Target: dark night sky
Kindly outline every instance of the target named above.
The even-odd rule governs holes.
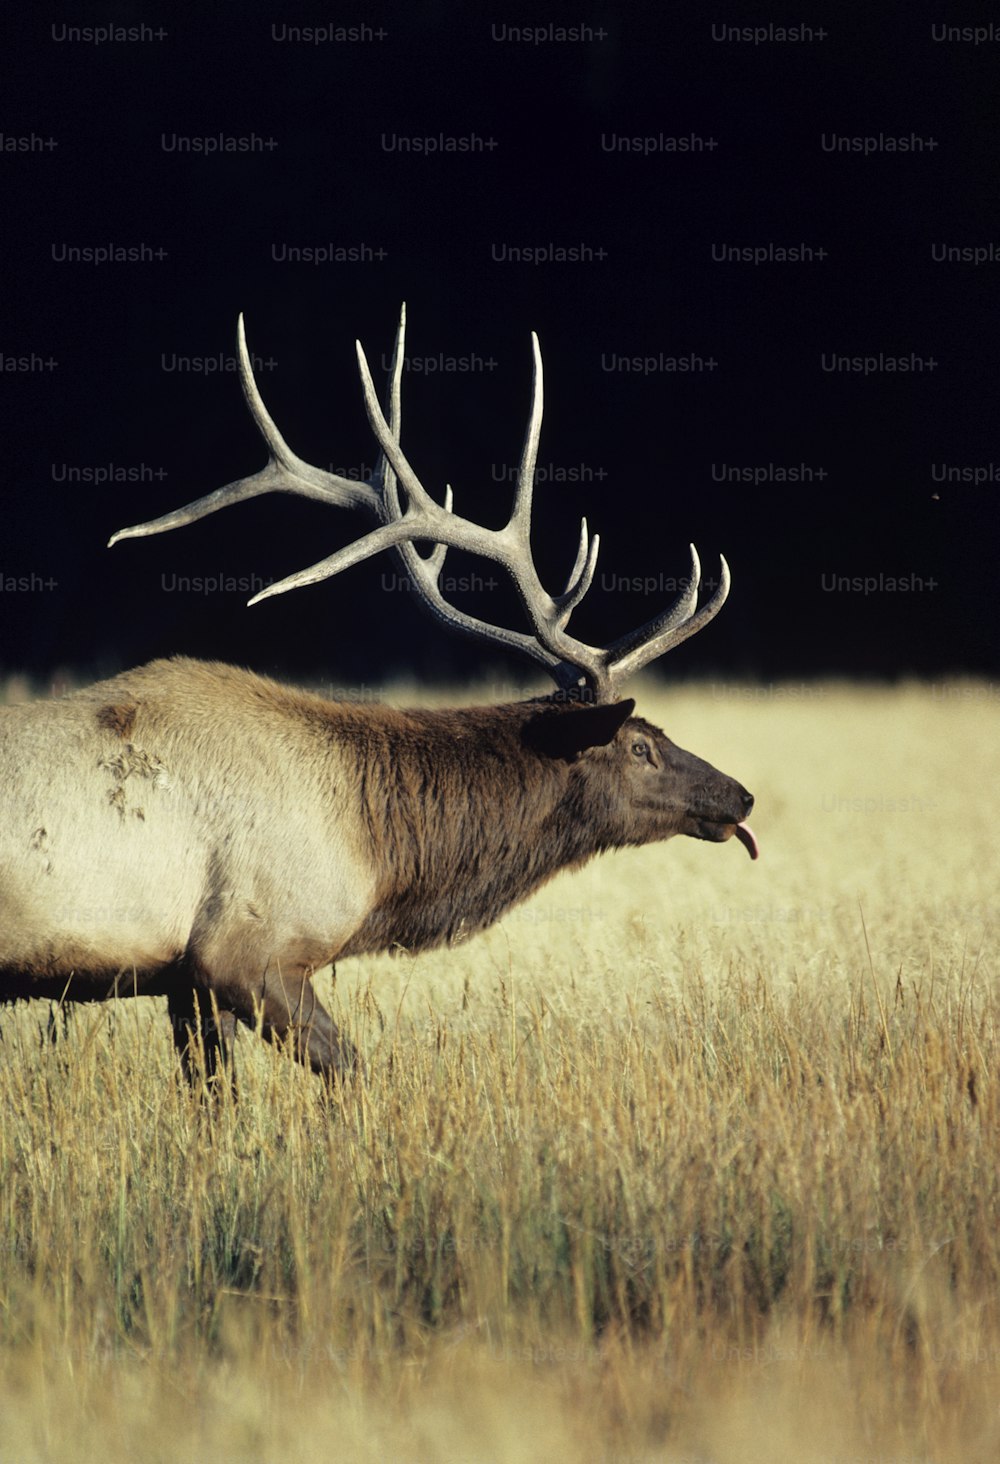
[[[710,577],[723,550],[733,568],[733,597],[715,624],[664,663],[672,676],[996,673],[995,570],[1000,354],[996,40],[936,39],[941,13],[925,6],[798,6],[774,19],[813,26],[811,38],[719,39],[744,7],[651,6],[626,17],[581,5],[571,17],[591,38],[512,40],[516,14],[443,4],[198,13],[140,4],[98,7],[63,23],[41,10],[4,22],[3,202],[0,389],[4,406],[2,660],[5,671],[110,670],[173,651],[214,657],[352,687],[404,672],[420,680],[475,672],[481,648],[446,637],[401,594],[390,556],[248,611],[245,590],[180,590],[185,577],[279,578],[328,554],[368,526],[348,513],[276,495],[234,508],[175,534],[104,548],[111,531],[163,512],[264,464],[233,373],[173,369],[177,359],[232,357],[237,313],[244,310],[265,401],[293,448],[315,464],[358,471],[374,457],[354,365],[353,338],[363,339],[380,382],[400,300],[408,301],[408,348],[417,358],[472,357],[477,370],[411,373],[404,383],[404,447],[433,494],[451,480],[461,512],[494,527],[505,517],[528,404],[531,328],[540,333],[547,392],[533,537],[542,578],[561,590],[583,513],[604,544],[595,584],[572,629],[603,642],[660,609],[694,539]],[[459,603],[520,627],[514,599],[487,587]],[[292,40],[286,26],[366,23],[363,39]],[[76,39],[64,26],[147,26],[140,39]],[[399,140],[473,141],[472,151],[402,152]],[[289,249],[360,252],[360,261],[288,262]],[[136,262],[74,260],[72,251],[142,249]],[[180,152],[183,141],[222,137],[254,150]],[[454,573],[491,579],[490,567],[454,556]],[[760,264],[716,257],[730,248],[759,251]],[[824,365],[861,356],[876,362],[868,372]],[[694,357],[702,369],[669,372],[665,360]],[[655,369],[621,370],[618,358],[649,358]],[[869,592],[833,585],[870,578]]]

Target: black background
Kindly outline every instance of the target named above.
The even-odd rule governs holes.
[[[1000,373],[997,40],[935,39],[939,7],[795,7],[794,12],[677,6],[523,14],[417,3],[403,8],[231,8],[210,13],[122,4],[5,21],[1,381],[5,426],[0,657],[6,669],[110,671],[160,654],[184,652],[322,679],[339,689],[372,685],[399,673],[419,681],[499,669],[514,681],[525,673],[473,643],[451,638],[416,612],[389,556],[248,610],[246,590],[178,588],[187,578],[252,577],[254,586],[315,562],[369,526],[350,514],[284,496],[266,496],[168,536],[104,547],[114,529],[157,515],[264,464],[233,373],[168,369],[174,358],[232,358],[236,321],[245,312],[261,390],[279,427],[299,454],[320,466],[359,471],[373,462],[352,340],[364,341],[380,384],[400,301],[408,302],[408,348],[416,357],[478,357],[481,370],[410,374],[404,382],[404,447],[430,491],[451,481],[459,511],[493,527],[507,514],[530,388],[529,330],[538,330],[547,372],[540,466],[557,470],[536,492],[534,543],[542,578],[559,590],[573,557],[580,514],[603,535],[596,583],[572,628],[587,639],[607,641],[670,601],[694,539],[709,579],[726,553],[735,585],[718,621],[669,657],[670,675],[801,677],[996,672],[994,565],[1000,450],[995,442]],[[456,574],[478,574],[481,591],[455,600],[489,618],[519,625],[516,603],[490,585],[490,566],[450,559]],[[918,373],[824,371],[830,355],[914,357],[937,364]],[[756,264],[716,261],[723,246],[823,249],[826,257]],[[674,373],[607,369],[614,357],[700,357],[714,369]],[[798,41],[718,39],[722,26],[810,25],[812,37]],[[828,151],[832,137],[921,138],[918,150]],[[71,262],[68,250],[145,246],[154,256],[137,262]],[[360,262],[283,263],[288,246],[363,250]],[[591,32],[582,40],[513,40],[511,27],[573,24]],[[178,152],[174,138],[257,139],[252,152]],[[361,40],[288,39],[287,27],[367,25]],[[476,151],[401,152],[398,138],[480,139]],[[148,27],[142,39],[93,42],[67,29],[115,25]],[[580,249],[582,261],[511,262],[509,249]],[[979,264],[933,259],[933,249],[995,247],[996,259]],[[935,466],[994,471],[998,481],[935,481]],[[762,482],[717,482],[722,466],[764,470]],[[621,151],[616,138],[654,138],[653,151]],[[701,138],[703,147],[677,152],[660,139]],[[952,21],[990,25],[979,6]],[[830,586],[872,576],[875,591]],[[769,473],[807,466],[804,482]],[[102,469],[145,481],[101,481]]]

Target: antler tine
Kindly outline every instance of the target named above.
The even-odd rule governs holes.
[[[699,631],[715,617],[727,599],[731,585],[731,574],[725,557],[720,555],[720,580],[712,596],[695,614],[701,578],[700,559],[692,543],[690,547],[692,565],[688,588],[670,608],[638,629],[625,635],[608,647],[606,654],[609,673],[616,682],[641,669]]]
[[[595,534],[591,540],[588,535],[586,519],[581,522],[581,538],[576,560],[568,580],[566,590],[555,600],[561,611],[560,622],[564,628],[573,611],[581,601],[589,589],[593,579],[600,545],[600,536]]]
[[[528,420],[517,477],[513,507],[507,527],[518,535],[523,553],[530,559],[530,533],[534,480],[544,405],[544,375],[538,335],[532,330],[532,393]],[[565,628],[573,611],[587,592],[592,582],[600,540],[596,534],[591,544],[585,517],[581,524],[581,535],[575,562],[562,594],[551,598],[558,612],[555,622],[561,629]]]
[[[370,424],[379,444],[381,452],[398,483],[406,492],[409,502],[402,516],[427,514],[431,518],[442,511],[424,488],[402,450],[398,435],[382,413],[363,346],[358,339],[355,344],[366,410]]]
[[[402,302],[395,339],[387,389],[388,428],[397,444],[401,436],[401,384],[405,355],[406,304]],[[430,555],[422,558],[411,545],[404,543],[397,546],[411,579],[432,578],[435,589],[447,552],[448,545],[437,544]],[[397,478],[380,445],[379,457],[372,483],[378,493],[381,484],[383,517],[390,522],[400,518],[400,508]],[[447,484],[445,495],[445,511],[450,513],[453,503],[452,489]]]
[[[581,522],[580,538],[576,556],[573,567],[567,579],[566,586],[562,596],[557,598],[564,598],[570,594],[589,557],[589,537],[586,517],[582,517]]]
[[[405,355],[406,304],[402,302],[394,344],[387,389],[388,425],[393,438],[399,443],[401,434],[401,384]],[[373,477],[373,485],[378,493],[380,484],[383,505],[390,520],[398,517],[400,512],[397,479],[380,445],[379,457]]]
[[[517,532],[524,544],[528,544],[530,532],[530,522],[534,480],[544,403],[543,367],[537,333],[531,331],[532,353],[532,397],[517,478],[513,505],[508,527]]]
[[[119,530],[109,540],[108,548],[123,539],[148,536],[192,523],[224,507],[273,491],[288,492],[346,507],[360,507],[372,512],[378,509],[378,497],[369,485],[327,472],[302,460],[289,448],[266,409],[256,384],[246,340],[243,314],[238,319],[238,354],[241,385],[252,417],[268,448],[268,464],[257,473],[237,480],[159,518]]]
[[[270,597],[323,580],[359,563],[386,548],[396,547],[416,537],[413,525],[404,518],[395,522],[382,525],[315,564],[269,585],[255,595],[248,603],[252,605]]]

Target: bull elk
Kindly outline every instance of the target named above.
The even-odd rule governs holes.
[[[335,554],[263,590],[254,601],[322,580],[391,546],[423,605],[446,626],[524,655],[554,677],[556,693],[521,703],[450,710],[402,709],[331,701],[236,668],[179,658],[157,661],[53,701],[1,709],[4,778],[0,866],[0,1000],[41,996],[68,1002],[147,994],[166,995],[176,1046],[190,1077],[197,1035],[211,1077],[226,1063],[237,1020],[291,1041],[298,1058],[329,1078],[350,1072],[358,1059],[312,990],[313,972],[341,958],[401,948],[414,952],[462,940],[490,925],[556,873],[606,850],[684,835],[720,842],[735,834],[755,859],[758,846],[745,821],[754,801],[739,783],[677,746],[617,694],[623,680],[703,628],[719,611],[730,589],[725,559],[716,593],[699,608],[700,565],[692,545],[689,585],[671,609],[605,648],[571,638],[566,626],[593,580],[599,543],[583,523],[575,562],[563,593],[550,595],[539,580],[528,545],[532,492],[542,413],[542,366],[536,337],[531,405],[509,522],[490,531],[456,514],[449,487],[442,506],[426,493],[400,446],[400,386],[404,357],[405,309],[397,333],[384,416],[360,342],[357,347],[366,411],[381,453],[370,483],[346,479],[301,461],[284,442],[258,394],[240,318],[238,336],[241,387],[270,454],[266,467],[158,519],[118,531],[109,542],[170,530],[255,495],[282,490],[370,514],[378,526]],[[489,624],[445,602],[439,576],[449,547],[488,557],[509,573],[532,629],[522,633]]]

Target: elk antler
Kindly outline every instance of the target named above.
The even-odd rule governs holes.
[[[238,326],[239,375],[250,412],[269,450],[266,467],[157,519],[117,531],[108,547],[125,538],[149,535],[188,524],[228,505],[272,491],[292,492],[342,507],[363,509],[379,521],[376,528],[334,554],[260,591],[249,603],[327,578],[389,546],[397,552],[422,604],[445,625],[493,644],[502,644],[544,666],[560,688],[568,691],[584,684],[598,702],[614,699],[618,683],[708,624],[724,603],[730,588],[729,568],[722,556],[720,581],[709,601],[697,609],[701,572],[697,553],[691,544],[691,573],[686,590],[667,611],[604,648],[591,646],[566,634],[567,621],[593,582],[600,536],[591,536],[583,519],[577,555],[563,594],[550,596],[539,580],[530,549],[531,500],[543,408],[542,364],[537,337],[532,333],[533,367],[532,399],[510,518],[503,528],[491,531],[454,513],[450,486],[442,506],[426,492],[402,451],[400,385],[404,359],[405,305],[401,309],[387,392],[388,421],[379,405],[363,348],[356,343],[366,410],[381,452],[370,484],[351,480],[310,465],[290,450],[269,415],[255,383],[241,314]],[[448,547],[479,554],[501,564],[512,579],[534,633],[527,634],[485,622],[447,603],[440,589],[440,575]],[[426,541],[435,546],[427,557],[418,553],[415,544]]]

